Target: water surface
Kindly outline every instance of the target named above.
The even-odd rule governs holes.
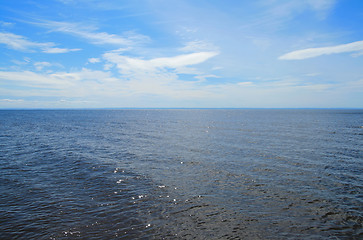
[[[363,199],[362,191],[363,183],[363,110],[266,110],[183,109],[174,110],[0,110],[0,236],[5,239],[303,239],[359,239],[363,237],[362,221]]]

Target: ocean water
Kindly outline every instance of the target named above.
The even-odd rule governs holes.
[[[167,110],[0,110],[0,239],[363,239],[363,110],[358,110],[224,109],[177,109]]]

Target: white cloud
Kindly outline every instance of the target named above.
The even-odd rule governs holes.
[[[180,50],[186,52],[190,52],[207,51],[217,51],[218,49],[216,46],[211,43],[204,41],[198,40],[194,40],[196,41],[190,41],[186,43],[184,47],[179,49]]]
[[[354,57],[358,57],[363,55],[363,51],[359,51],[361,52],[353,53],[352,56]]]
[[[237,83],[237,85],[242,86],[247,86],[245,87],[250,86],[254,86],[254,84],[255,83],[251,82],[247,81],[249,82],[241,82]]]
[[[363,92],[363,79],[359,79],[361,80],[351,81],[347,82],[345,86],[341,87],[344,88],[345,88],[349,90],[349,92]]]
[[[10,103],[17,102],[22,102],[25,100],[21,99],[0,99],[1,102],[12,102]]]
[[[102,83],[109,82],[117,81],[117,79],[112,77],[110,73],[108,72],[98,71],[92,70],[85,68],[84,67],[81,71],[73,72],[60,72],[54,73],[49,75],[49,77],[76,84],[81,82],[84,83],[92,81],[93,82],[98,82]]]
[[[88,61],[90,63],[99,63],[101,61],[100,58],[89,58]]]
[[[34,64],[35,68],[39,71],[43,70],[44,67],[48,67],[52,66],[52,64],[48,62],[35,62]]]
[[[103,68],[106,72],[107,71],[111,69],[113,66],[114,68],[114,64],[110,63],[106,63]]]
[[[110,72],[96,71],[85,68],[75,72],[61,72],[41,74],[28,71],[20,72],[0,72],[0,83],[11,81],[16,88],[8,89],[0,86],[0,95],[13,96],[2,100],[2,106],[11,106],[17,102],[11,100],[24,99],[32,96],[41,97],[58,97],[60,106],[73,106],[68,100],[83,100],[83,106],[116,107],[128,106],[141,107],[162,107],[169,106],[194,107],[198,106],[213,107],[280,107],[296,106],[305,107],[310,103],[301,104],[301,98],[308,99],[314,102],[321,98],[321,94],[326,94],[333,97],[339,88],[350,92],[352,88],[362,90],[362,80],[345,84],[336,84],[308,83],[299,79],[278,79],[274,81],[227,83],[206,84],[199,81],[183,81],[178,79],[177,75],[167,72],[160,72],[149,74],[141,71],[137,74],[133,74],[134,79],[127,80],[123,77],[114,78]],[[56,106],[54,102],[48,102],[46,106],[41,103],[30,104],[26,99],[22,106],[34,107],[35,106],[52,107]],[[175,103],[180,105],[168,105],[168,103]],[[147,95],[148,102],[144,102]],[[155,99],[157,105],[152,104]]]
[[[88,82],[94,82],[107,83],[117,81],[117,79],[113,78],[109,72],[97,71],[92,70],[84,68],[81,71],[71,72],[40,73],[36,73],[31,71],[23,71],[19,72],[13,71],[0,71],[0,81],[4,82],[7,81],[11,81],[15,85],[31,87],[42,88],[66,89],[85,84]],[[39,62],[34,65],[40,67],[51,66],[51,63],[45,62]]]
[[[82,49],[75,49],[59,48],[46,48],[41,52],[48,53],[65,53],[70,52],[79,51]]]
[[[103,57],[107,62],[107,67],[105,66],[108,70],[112,66],[116,66],[122,76],[122,88],[130,95],[138,95],[151,94],[155,96],[166,96],[175,99],[179,99],[193,97],[200,98],[209,94],[197,85],[208,77],[218,77],[213,75],[208,75],[188,66],[199,64],[204,62],[218,54],[218,52],[201,52],[179,55],[171,57],[154,58],[147,60],[120,55],[118,52],[108,52],[103,55]],[[184,81],[179,78],[179,74],[192,74],[197,79],[194,81]]]
[[[327,13],[335,6],[336,2],[336,0],[301,0],[297,1],[291,0],[287,0],[283,1],[274,1],[273,3],[272,12],[278,16],[285,16],[285,17],[289,16],[289,17],[302,12],[305,10],[311,10],[315,11],[320,18],[324,18]]]
[[[30,63],[31,59],[27,57],[23,57],[23,60],[12,60],[10,61],[18,65],[26,65]]]
[[[10,33],[0,33],[0,43],[7,45],[8,47],[13,49],[16,50],[25,51],[34,48],[44,48],[49,47],[53,44],[49,43],[39,43],[28,41],[25,37],[18,35]]]
[[[50,42],[42,43],[34,42],[27,40],[24,36],[18,35],[11,33],[0,33],[0,43],[7,45],[9,49],[10,48],[15,50],[24,51],[34,51],[34,49],[38,49],[45,53],[64,53],[72,51],[77,51],[81,49],[75,49],[57,48],[53,47],[57,44]]]
[[[163,68],[167,67],[174,68],[198,64],[203,62],[214,56],[218,55],[218,52],[199,52],[195,53],[187,54],[173,57],[157,58],[147,61],[151,66],[155,67],[159,67]]]
[[[115,45],[130,46],[140,42],[148,41],[150,38],[144,35],[135,33],[131,31],[125,32],[123,37],[115,34],[111,34],[104,32],[97,32],[97,28],[91,26],[87,26],[79,24],[66,22],[48,21],[44,21],[42,22],[34,23],[34,24],[42,26],[57,32],[60,32],[76,36],[88,40],[94,44],[110,44]]]
[[[118,54],[113,52],[108,52],[103,55],[104,59],[111,63],[115,64],[120,69],[121,73],[126,73],[142,71],[152,71],[152,72],[168,68],[174,69],[181,68],[191,65],[199,64],[219,54],[216,52],[200,52],[180,55],[172,57],[157,58],[146,60],[124,56]]]
[[[71,83],[68,79],[60,79],[55,77],[55,76],[47,74],[40,74],[29,71],[15,72],[4,71],[0,71],[0,79],[2,82],[9,81],[14,85],[31,87],[42,88],[61,88],[72,85],[72,81]]]
[[[28,71],[11,71],[0,71],[0,96],[12,96],[12,98],[37,97],[51,97],[74,98],[81,98],[88,101],[96,97],[102,98],[127,94],[131,90],[127,90],[123,80],[112,77],[110,72],[96,71],[85,68],[79,71],[71,72],[39,73]],[[5,87],[10,84],[12,86],[16,86],[16,88],[7,88]]]
[[[306,0],[307,4],[309,4],[311,8],[315,10],[316,11],[326,11],[330,9],[335,5],[336,1],[337,0]]]
[[[247,24],[240,26],[243,28],[248,28],[255,29],[263,26],[265,30],[271,30],[276,31],[276,29],[279,29],[287,24],[289,24],[291,20],[298,17],[302,14],[309,13],[313,13],[318,19],[322,20],[326,18],[334,7],[337,1],[335,0],[271,0],[261,0],[257,1],[254,1],[261,10],[261,14],[255,15],[251,19]]]
[[[5,27],[11,27],[15,24],[14,23],[2,21],[0,21],[0,26]]]
[[[363,41],[357,41],[351,43],[338,45],[329,47],[311,48],[290,52],[279,57],[278,59],[283,60],[298,60],[316,57],[323,55],[327,55],[334,54],[352,52],[359,52],[363,51]]]
[[[207,78],[220,78],[219,76],[211,74],[207,74],[209,75],[199,75],[194,78],[199,79],[199,81],[203,82],[206,81]]]
[[[206,92],[198,87],[197,85],[207,77],[218,77],[213,75],[207,75],[189,66],[202,63],[215,56],[218,55],[218,52],[199,52],[179,55],[171,57],[154,58],[147,60],[125,56],[124,56],[117,52],[108,52],[102,55],[106,62],[105,69],[109,69],[112,67],[117,67],[122,77],[122,88],[130,95],[151,94],[157,96],[167,96],[172,98],[199,97],[205,96]],[[194,81],[184,81],[179,78],[179,74],[192,74],[197,79]]]
[[[304,74],[304,76],[309,77],[315,77],[321,75],[321,73],[306,73],[308,74]]]

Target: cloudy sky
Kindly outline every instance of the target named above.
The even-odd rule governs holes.
[[[57,0],[38,1],[31,0],[0,1],[0,108],[92,108],[205,107],[298,108],[302,107],[323,108],[363,108],[363,1],[359,0],[192,0]]]

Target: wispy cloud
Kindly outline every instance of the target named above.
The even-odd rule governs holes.
[[[183,47],[178,50],[185,52],[189,52],[206,51],[217,51],[218,49],[216,46],[211,43],[206,41],[196,40],[194,41],[190,41],[186,43],[184,47]]]
[[[342,53],[357,52],[360,54],[363,50],[363,41],[358,41],[350,43],[327,47],[313,48],[304,49],[291,52],[290,52],[279,57],[278,59],[283,60],[298,60],[316,57],[323,55],[326,55]]]
[[[276,16],[285,17],[290,17],[297,13],[300,13],[306,10],[311,10],[315,12],[319,18],[325,18],[326,14],[330,12],[333,8],[335,5],[337,1],[335,0],[306,0],[294,1],[288,0],[285,0],[281,1],[270,1],[270,5],[272,3],[271,13]]]
[[[128,94],[136,95],[153,94],[153,95],[166,96],[173,98],[196,97],[200,97],[205,96],[206,92],[196,86],[207,77],[217,77],[213,75],[207,76],[201,72],[188,66],[200,64],[217,55],[218,55],[218,52],[199,52],[179,55],[171,57],[154,58],[147,60],[120,55],[120,52],[108,52],[103,55],[103,57],[106,62],[108,70],[110,68],[110,64],[118,69],[123,79],[123,88],[127,89]],[[195,81],[185,81],[179,78],[180,74],[189,74],[195,77]]]
[[[21,99],[0,99],[1,102],[12,102],[10,103],[17,102],[22,102],[25,100]]]
[[[186,83],[182,81],[173,81],[168,83],[165,78],[170,80],[170,76],[157,75],[163,78],[156,82],[154,77],[149,82],[148,76],[143,74],[144,78],[140,78],[133,80],[126,80],[123,78],[113,78],[110,72],[96,71],[88,69],[82,69],[81,71],[71,72],[37,73],[29,71],[15,72],[5,72],[0,71],[0,94],[10,94],[17,97],[42,96],[47,96],[67,98],[68,97],[74,98],[85,97],[88,99],[99,98],[111,98],[116,99],[126,97],[138,96],[148,94],[156,94],[162,96],[169,96],[174,98],[190,96],[201,96],[201,91],[195,88],[194,83]],[[5,86],[10,83],[18,88],[8,90]]]
[[[51,96],[74,97],[99,95],[106,96],[114,92],[122,93],[122,86],[117,85],[121,80],[115,78],[108,72],[97,71],[84,68],[80,71],[70,72],[38,73],[31,71],[0,71],[0,94],[7,95],[11,93],[14,96]],[[8,83],[18,87],[14,89],[8,89],[5,87]]]
[[[243,28],[251,28],[253,29],[262,27],[263,29],[277,31],[275,30],[286,26],[286,24],[289,24],[291,20],[297,17],[301,16],[301,14],[309,12],[314,14],[317,19],[323,20],[327,17],[334,7],[337,1],[335,0],[301,0],[297,1],[291,0],[268,1],[264,0],[254,1],[254,2],[260,10],[258,15],[254,15],[252,19],[240,27]]]
[[[97,28],[93,26],[79,24],[79,23],[60,22],[54,21],[43,21],[39,22],[32,23],[49,29],[52,31],[68,34],[82,38],[87,40],[94,44],[109,44],[113,45],[130,46],[142,42],[149,41],[149,37],[141,34],[138,34],[132,31],[125,32],[122,36],[114,34],[103,32],[99,32]]]
[[[14,23],[2,21],[0,21],[0,26],[3,27],[11,27],[15,24]]]
[[[30,49],[33,48],[42,48],[49,47],[49,44],[45,43],[40,43],[32,42],[26,39],[25,37],[18,35],[10,33],[0,33],[0,43],[7,45],[7,47],[8,47],[15,50],[25,51]]]
[[[99,63],[101,60],[98,58],[89,58],[88,61],[90,63]]]
[[[59,98],[62,104],[68,99],[78,99],[94,103],[111,105],[126,101],[135,100],[134,106],[145,107],[148,103],[143,100],[146,95],[151,99],[167,99],[171,101],[180,101],[185,108],[185,102],[205,104],[205,106],[224,106],[241,107],[240,103],[247,102],[251,99],[257,99],[253,106],[259,107],[266,106],[266,102],[261,98],[255,96],[263,96],[269,98],[271,106],[288,106],[285,99],[299,103],[299,98],[302,94],[308,99],[314,98],[315,102],[323,93],[334,92],[345,85],[326,84],[311,82],[306,82],[300,79],[290,79],[284,78],[273,81],[254,82],[248,81],[233,83],[222,82],[209,84],[202,84],[198,81],[184,81],[179,79],[174,75],[167,72],[150,74],[142,72],[134,75],[135,79],[126,79],[122,76],[117,78],[113,77],[111,72],[97,71],[85,68],[79,71],[72,72],[38,73],[29,71],[19,72],[0,72],[0,82],[7,83],[11,81],[18,88],[7,89],[5,84],[0,84],[0,95],[11,96],[2,101],[4,106],[8,104],[16,104],[11,99],[29,98],[30,96]],[[362,81],[355,81],[350,84],[352,88],[361,89]],[[276,98],[276,92],[286,97],[284,98]],[[157,106],[169,106],[164,101]],[[39,106],[40,103],[35,103],[29,107]],[[200,76],[204,77],[217,77],[215,76]],[[49,107],[54,106],[50,103]]]
[[[60,48],[52,47],[54,48],[47,48],[43,49],[43,52],[46,53],[52,53],[50,54],[55,53],[53,54],[61,53],[65,53],[77,51],[78,51],[82,50],[78,48],[74,49]]]
[[[306,0],[307,4],[314,10],[318,12],[320,14],[325,14],[327,11],[331,10],[336,3],[336,0]]]
[[[29,40],[25,37],[20,35],[18,35],[11,33],[6,33],[2,32],[4,33],[0,33],[0,43],[4,44],[9,48],[16,50],[23,51],[34,51],[34,49],[40,50],[41,52],[48,53],[65,53],[73,51],[78,51],[82,49],[79,49],[57,48],[55,43],[49,42],[44,43],[34,42]]]
[[[36,69],[36,70],[40,71],[44,69],[43,68],[52,66],[52,64],[48,62],[35,62],[34,65]]]
[[[174,69],[182,68],[187,66],[201,63],[219,54],[216,52],[200,52],[180,55],[172,57],[154,58],[155,59],[146,60],[120,55],[114,52],[108,52],[103,55],[104,59],[111,63],[115,64],[119,69],[121,73],[137,72],[141,70],[146,71],[157,71],[169,68]]]
[[[11,71],[1,71],[0,74],[0,81],[2,82],[11,81],[14,85],[31,87],[40,88],[47,88],[45,89],[53,88],[57,89],[58,88],[72,85],[72,83],[68,80],[70,79],[62,78],[63,79],[58,78],[54,75],[44,74],[40,74],[29,71],[23,71],[19,72]]]

